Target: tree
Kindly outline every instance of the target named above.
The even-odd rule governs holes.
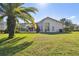
[[[30,13],[30,12],[35,13],[38,11],[36,8],[32,7],[29,7],[25,8],[27,7],[22,7],[23,3],[0,3],[0,20],[4,20],[2,19],[7,16],[7,20],[6,18],[7,22],[7,29],[9,34],[9,38],[13,38],[14,36],[16,24],[16,22],[19,23],[18,18],[22,19],[23,20],[29,24],[30,22],[34,25],[35,25],[34,20],[34,19]]]
[[[68,26],[72,25],[72,21],[68,19],[64,18],[60,19],[60,21],[61,22],[67,26]]]
[[[64,18],[60,19],[60,22],[65,23],[66,19],[67,18]]]
[[[62,18],[61,20],[60,18],[60,22],[64,24],[65,24],[65,29],[63,30],[68,31],[69,31],[69,32],[73,30],[73,24],[71,20],[65,18]]]

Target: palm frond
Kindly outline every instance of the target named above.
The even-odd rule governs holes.
[[[36,25],[34,19],[31,14],[27,13],[28,14],[24,13],[23,12],[23,16],[30,21],[32,25],[36,28]]]
[[[16,23],[19,24],[19,21],[16,17]]]
[[[0,3],[0,10],[1,8],[5,11],[9,9],[7,8],[9,8],[7,3]]]
[[[19,7],[25,3],[12,3],[15,8]]]
[[[35,26],[34,18],[31,15],[30,13],[24,13],[20,11],[19,8],[18,11],[17,11],[19,15],[23,16],[24,20],[26,20],[27,22],[30,21],[30,23],[32,23],[34,27],[37,27]],[[28,20],[28,21],[27,20]]]
[[[39,11],[35,8],[33,7],[27,7],[29,8],[24,8],[24,10],[21,10],[26,13],[29,12],[35,13]]]
[[[1,3],[0,4],[0,13],[5,13],[4,5]]]
[[[5,12],[1,7],[0,10],[0,14],[4,13]]]
[[[23,13],[30,13],[28,12],[35,13],[39,11],[35,8],[33,7],[24,8],[26,7],[19,7],[21,8],[17,8],[16,11],[17,13],[18,10]]]
[[[17,14],[21,15],[20,18],[22,16],[32,22],[34,22],[34,18],[30,15],[32,14],[27,13],[23,13],[18,9],[16,9]]]
[[[21,26],[19,22],[19,19],[16,18],[16,24],[17,26]]]
[[[22,15],[19,15],[18,13],[17,17],[23,20],[25,21],[23,22],[27,22],[25,23],[30,24],[29,20],[27,19]]]
[[[32,16],[30,13],[35,13],[39,11],[35,8],[34,7],[28,7],[26,8],[26,7],[23,7],[21,6],[24,3],[20,4],[20,3],[0,3],[0,12],[4,12],[4,13],[6,16],[14,16],[14,17],[19,17],[20,19],[24,20],[27,24],[30,24],[30,23],[33,24],[33,26],[35,26],[34,18]],[[18,20],[16,19],[16,21],[18,23]],[[4,11],[5,11],[5,12]]]

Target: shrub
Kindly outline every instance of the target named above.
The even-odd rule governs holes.
[[[64,28],[64,31],[67,32],[71,32],[73,30],[69,28]]]
[[[4,30],[0,30],[0,33],[3,34],[4,32]]]

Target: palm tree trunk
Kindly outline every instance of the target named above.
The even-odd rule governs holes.
[[[9,37],[7,38],[13,38],[14,36],[16,23],[15,17],[11,16],[9,16],[7,20],[7,26]]]

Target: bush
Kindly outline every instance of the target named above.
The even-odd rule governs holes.
[[[64,31],[67,32],[71,32],[73,30],[69,28],[64,28]]]
[[[4,33],[8,33],[8,32],[7,28],[4,32]]]
[[[19,33],[20,31],[17,29],[15,29],[15,33]],[[4,32],[4,33],[8,33],[8,32],[7,28]]]
[[[0,30],[0,33],[3,34],[4,32],[4,30]]]

